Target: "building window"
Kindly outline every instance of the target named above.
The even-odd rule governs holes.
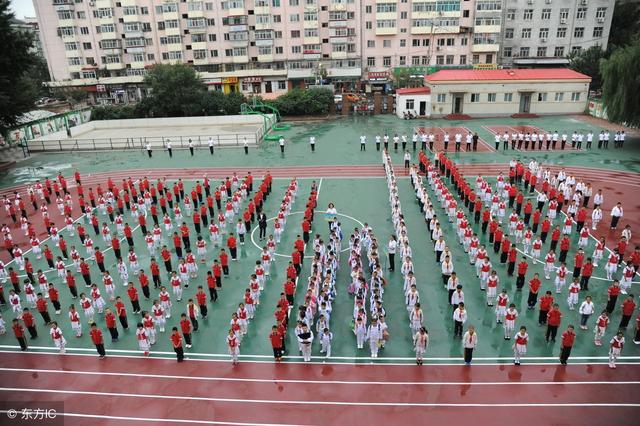
[[[546,57],[547,53],[547,47],[543,46],[539,46],[537,49],[537,56],[540,57]]]
[[[559,17],[562,23],[563,19],[565,22],[565,24],[569,16],[569,8],[561,8],[559,12]]]
[[[401,39],[400,42],[400,47],[406,47],[406,39]]]
[[[430,44],[430,39],[424,38],[426,39],[422,39],[422,46],[424,47],[428,47]]]
[[[414,66],[419,66],[420,64],[420,57],[418,56],[412,56],[411,59],[411,65]]]
[[[369,30],[373,29],[372,28],[372,22],[370,21],[366,21],[365,24],[365,28]]]
[[[539,38],[544,38],[544,39],[548,38],[549,34],[549,29],[547,28],[540,28],[539,33]]]
[[[507,47],[503,48],[503,56],[506,57],[512,57],[512,47]]]
[[[400,56],[399,59],[399,65],[402,66],[406,66],[406,56]]]
[[[383,66],[386,67],[390,67],[391,65],[391,57],[389,56],[384,56],[383,59]]]
[[[289,6],[298,6],[299,4],[299,0],[289,0]]]
[[[298,30],[292,30],[291,33],[291,38],[299,38],[300,36],[300,31]]]
[[[87,27],[81,27],[80,29],[80,33],[83,35],[88,35],[89,33],[89,28]],[[72,29],[73,31],[73,28]]]
[[[531,37],[531,28],[523,28],[521,34],[521,38],[526,39],[530,39]]]
[[[504,97],[503,98],[504,102],[512,102],[513,98],[513,93],[504,93]]]
[[[480,102],[480,94],[478,93],[472,93],[471,96],[471,100],[469,100],[473,103],[477,103]]]
[[[414,109],[414,100],[412,99],[407,99],[405,102],[405,109],[410,110]]]
[[[521,57],[529,57],[530,52],[530,48],[528,47],[521,47],[520,49],[520,53],[519,53]]]
[[[454,63],[454,55],[446,55],[445,60],[445,64],[448,65],[453,65]]]
[[[546,102],[547,100],[547,93],[545,92],[541,92],[539,93],[538,94],[538,102]]]
[[[584,27],[576,27],[574,30],[574,38],[582,38],[584,35]]]
[[[290,22],[299,22],[300,20],[299,14],[291,14],[290,17]]]
[[[391,41],[390,39],[386,39],[384,40],[383,41],[383,47],[386,48],[391,48]]]
[[[467,63],[467,56],[465,55],[460,55],[459,61],[459,65],[466,65]]]
[[[302,49],[301,46],[297,45],[299,46],[293,46],[292,45],[291,50],[293,54],[297,54],[302,53]]]
[[[275,54],[283,54],[284,52],[284,50],[282,46],[278,46],[276,47],[275,48]]]
[[[420,40],[418,39],[412,39],[412,47],[419,47],[420,45]]]
[[[461,38],[461,46],[467,46],[468,44],[468,38],[464,37],[465,38]]]
[[[408,19],[408,12],[404,11],[401,11],[400,14],[400,19]]]
[[[368,57],[367,60],[367,66],[374,67],[376,66],[376,58],[374,57]]]
[[[445,45],[445,39],[441,38],[440,38],[438,39],[437,40],[437,46],[444,47]]]
[[[455,44],[455,38],[447,38],[446,41],[446,45],[449,46],[454,46]]]
[[[547,9],[542,9],[541,14],[541,19],[543,20],[547,20],[551,19],[551,9],[545,8]]]
[[[480,60],[479,58],[479,54],[473,54],[472,57],[472,64],[478,64]]]
[[[496,93],[488,93],[487,96],[487,101],[491,103],[496,102]]]
[[[376,27],[379,28],[396,28],[396,20],[388,19],[386,20],[377,20],[376,23]]]
[[[372,7],[371,5],[367,5],[365,8],[365,13],[370,14],[372,13]]]
[[[571,100],[574,102],[576,102],[580,101],[580,92],[572,92]]]
[[[507,10],[506,19],[509,20],[515,20],[516,12],[516,10],[514,9],[509,9]]]
[[[525,9],[523,12],[523,19],[526,20],[532,20],[533,18],[533,9]]]
[[[426,66],[424,65],[429,65],[429,56],[421,56],[421,65]]]
[[[554,50],[554,57],[564,57],[564,46],[556,46]]]
[[[375,48],[375,40],[367,40],[367,47],[370,48]]]
[[[215,34],[209,34],[208,37],[208,41],[211,42],[215,42],[217,39],[217,35]]]
[[[397,6],[395,2],[393,3],[377,3],[376,6],[376,13],[395,13],[397,9],[396,8]]]
[[[436,65],[444,65],[444,55],[439,55],[437,56],[436,57]]]
[[[446,101],[446,94],[442,93],[438,94],[437,95],[437,102],[440,103],[445,103]]]
[[[582,46],[572,46],[571,54],[579,54],[582,50]]]
[[[606,16],[607,7],[598,7],[596,10],[596,18],[599,19],[604,19]]]
[[[559,38],[564,38],[566,37],[567,29],[566,27],[559,27],[557,30],[556,37]]]
[[[83,49],[88,50],[92,49],[92,44],[89,42],[83,42]]]
[[[594,27],[593,32],[593,37],[596,38],[601,38],[603,35],[603,27]]]
[[[86,19],[86,13],[84,11],[80,11],[78,12],[77,13],[77,18],[80,19]]]
[[[555,95],[555,100],[556,102],[560,102],[563,101],[564,93],[562,92],[556,92]]]
[[[585,7],[579,7],[577,10],[576,15],[576,19],[581,20],[587,19],[586,18],[587,12],[587,8]]]
[[[287,82],[285,81],[278,81],[277,84],[278,90],[286,90],[287,88]]]
[[[513,39],[514,35],[514,29],[512,28],[507,28],[505,29],[504,38],[507,39]]]

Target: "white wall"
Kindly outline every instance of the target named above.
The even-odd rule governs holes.
[[[426,102],[426,116],[431,116],[431,95],[427,94],[397,94],[396,97],[396,115],[400,118],[404,118],[404,111],[416,111],[419,115],[420,111],[420,102]],[[406,100],[413,100],[414,104],[413,108],[406,109]]]
[[[462,113],[474,116],[499,116],[519,113],[520,101],[520,92],[532,92],[531,100],[530,113],[542,115],[549,114],[578,114],[584,112],[588,102],[587,98],[589,84],[585,82],[569,81],[520,81],[516,82],[464,82],[428,84],[431,89],[432,103],[432,114],[437,117],[453,113],[453,94],[464,92]],[[491,92],[496,94],[496,102],[488,102],[488,96]],[[472,93],[480,94],[479,102],[471,102]],[[563,101],[554,100],[556,93],[563,93]],[[505,101],[504,93],[512,93],[512,101]],[[538,101],[539,93],[546,93],[546,101]],[[438,102],[438,94],[446,94],[445,102]],[[579,100],[572,101],[573,92],[579,93]]]

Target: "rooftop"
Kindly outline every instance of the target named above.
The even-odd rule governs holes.
[[[427,94],[431,93],[431,89],[427,87],[418,87],[416,88],[408,88],[398,89],[396,90],[396,94],[400,95],[419,94]]]
[[[500,80],[511,80],[515,81],[520,80],[590,80],[592,79],[588,76],[567,68],[549,68],[545,69],[508,69],[486,70],[441,70],[426,77],[427,82],[467,81],[473,80],[477,81]]]

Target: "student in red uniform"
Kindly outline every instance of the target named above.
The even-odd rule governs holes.
[[[127,290],[126,290],[131,302],[133,310],[131,311],[135,314],[141,312],[141,308],[140,308],[138,292],[134,286],[133,282],[129,282]]]
[[[621,311],[622,317],[618,329],[625,331],[628,325],[636,307],[636,303],[635,303],[633,294],[629,294],[626,298],[621,305]]]
[[[16,318],[11,322],[13,323],[12,328],[15,336],[19,343],[20,347],[22,351],[26,351],[28,347],[28,346],[24,330],[24,327],[22,326],[17,318]]]
[[[42,294],[43,293],[37,293],[36,308],[42,317],[44,321],[45,325],[49,325],[51,323],[51,319],[48,310],[48,305],[46,299],[45,300]]]
[[[184,337],[185,343],[187,348],[192,348],[192,343],[191,336],[193,329],[193,327],[186,314],[184,312],[181,316],[180,325],[182,333]]]
[[[31,313],[28,308],[24,307],[22,314],[22,319],[29,333],[32,340],[38,337],[35,320],[34,316]]]
[[[553,303],[554,299],[551,291],[547,290],[545,294],[540,298],[539,303],[540,301],[539,310],[539,317],[538,321],[540,326],[547,324],[547,317]]]
[[[547,315],[547,328],[545,336],[546,343],[550,340],[554,343],[556,337],[558,328],[561,322],[562,314],[559,309],[559,305],[555,302]]]
[[[117,296],[116,299],[115,305],[116,313],[118,317],[119,321],[124,329],[127,330],[128,328],[128,323],[126,309],[124,304],[120,296]]]
[[[236,238],[235,238],[233,233],[229,233],[229,236],[227,240],[227,246],[229,249],[230,254],[233,261],[237,261],[237,243]]]
[[[203,285],[199,285],[196,294],[195,293],[197,303],[203,320],[206,319],[208,311],[207,308],[207,296],[203,289]]]
[[[117,328],[116,321],[116,317],[110,308],[106,308],[104,316],[106,325],[109,331],[111,336],[112,342],[118,342],[119,334]]]
[[[518,265],[518,273],[516,281],[516,286],[519,291],[521,291],[524,285],[527,271],[528,269],[528,264],[525,256],[523,256],[521,261]],[[529,304],[530,308],[531,304]],[[537,301],[537,296],[536,299]]]
[[[90,334],[92,341],[95,346],[98,353],[100,359],[104,359],[106,356],[106,352],[104,347],[104,343],[102,331],[98,328],[95,322],[91,323],[91,327]]]
[[[185,359],[184,354],[182,343],[182,337],[179,332],[177,327],[172,327],[172,333],[170,337],[174,351],[176,352],[177,362],[181,362]]]
[[[567,329],[563,333],[561,337],[561,341],[560,362],[563,365],[567,365],[567,361],[570,355],[576,336],[573,325],[568,325]]]
[[[282,351],[283,343],[283,337],[278,330],[278,327],[274,325],[270,334],[269,337],[272,347],[275,361],[278,362],[282,361],[283,349]]]
[[[229,265],[228,267],[229,258],[224,248],[222,248],[219,255],[220,264],[222,268],[222,271],[225,277],[229,276]]]
[[[212,268],[213,275],[216,283],[216,287],[218,288],[222,288],[222,268],[218,260],[219,259],[215,259]]]
[[[210,301],[212,302],[216,302],[217,298],[218,298],[216,286],[216,277],[215,279],[212,271],[207,271],[207,275],[206,279],[208,290],[209,288]]]

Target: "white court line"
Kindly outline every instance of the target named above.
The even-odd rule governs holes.
[[[371,357],[355,358],[350,359],[359,359],[363,362],[335,362],[317,361],[305,362],[288,360],[295,357],[285,357],[285,363],[299,365],[325,365],[372,366],[391,366],[414,367],[415,358],[407,358],[410,362],[381,362],[374,364]],[[99,356],[95,353],[79,353],[73,354],[69,353],[74,348],[66,348],[68,353],[61,355],[55,348],[47,348],[49,351],[33,352],[27,352],[28,355],[43,355],[48,356],[52,355],[89,357],[94,358]],[[192,362],[223,363],[229,363],[228,354],[213,354],[216,356],[223,357],[227,359],[204,359],[190,358],[194,354],[187,353],[185,358]],[[263,355],[247,355],[239,354],[240,358],[250,358],[254,357],[267,358],[272,360],[261,360],[243,359],[242,363],[257,364],[275,364],[271,356]],[[557,364],[557,357],[529,357],[530,360],[546,360],[555,362],[526,362],[528,366],[548,366]],[[576,357],[576,359],[594,359],[598,358],[603,361],[588,362],[580,361],[571,363],[571,365],[608,365],[608,357]],[[485,362],[486,358],[480,359],[474,358],[474,365],[485,366],[498,366],[503,367],[510,364],[513,358],[504,357],[510,362]],[[449,366],[462,367],[463,358],[448,358],[448,360],[457,362],[432,362],[431,366]],[[617,362],[617,365],[626,365],[639,366],[638,357],[628,357],[622,356],[617,360],[629,360],[633,362]],[[156,353],[169,354],[168,352],[152,352],[150,360],[168,360],[175,361],[175,356],[157,356]],[[145,359],[141,356],[111,354],[112,350],[108,354],[108,358],[141,359]],[[25,352],[18,350],[3,350],[2,353],[11,353],[24,355]],[[312,359],[326,359],[326,357],[312,356]],[[382,357],[383,358],[375,358],[376,361],[390,359]],[[424,358],[428,361],[437,361],[432,358]],[[78,349],[76,350],[93,351],[90,349]],[[119,352],[137,352],[131,350]],[[294,358],[302,359],[301,355]],[[365,363],[368,359],[371,363]]]
[[[639,385],[640,381],[546,381],[488,382],[440,382],[434,381],[430,382],[424,381],[354,381],[332,380],[305,380],[272,378],[272,379],[218,377],[149,374],[114,372],[101,372],[66,370],[32,369],[24,368],[0,368],[0,371],[17,372],[63,374],[80,375],[149,378],[175,380],[214,381],[237,382],[272,383],[311,384],[367,385],[435,386],[458,386],[462,385],[469,386],[536,385]]]
[[[84,418],[110,420],[120,420],[146,422],[161,423],[159,422],[170,423],[210,424],[213,425],[225,425],[238,426],[242,425],[249,426],[301,426],[294,424],[288,425],[284,424],[262,423],[235,422],[215,421],[167,418],[147,418],[124,416],[114,416],[89,413],[81,413],[59,412],[55,415],[74,418]],[[9,410],[0,410],[0,413],[6,414]]]
[[[153,394],[142,394],[70,390],[56,389],[34,389],[10,387],[0,387],[0,392],[12,392],[76,395],[144,399],[173,400],[182,400],[242,404],[280,405],[325,406],[340,406],[381,407],[500,407],[640,407],[640,403],[440,403],[394,402],[370,402],[348,401],[306,400],[286,400],[252,399],[209,397]]]

